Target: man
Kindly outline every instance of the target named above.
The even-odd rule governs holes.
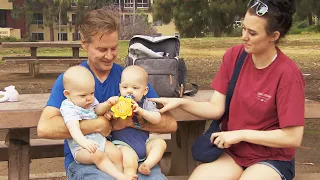
[[[88,53],[88,61],[82,63],[81,65],[89,69],[95,78],[95,96],[99,102],[105,102],[110,96],[115,96],[119,94],[119,86],[121,75],[123,68],[119,65],[114,63],[118,54],[118,43],[119,24],[117,20],[117,16],[109,10],[102,8],[88,12],[85,16],[80,27],[81,41],[83,49]],[[62,139],[71,138],[70,134],[63,120],[59,110],[61,103],[65,98],[63,94],[64,89],[62,79],[62,75],[60,75],[54,85],[49,99],[46,106],[43,111],[38,124],[38,136],[43,138]],[[86,165],[78,164],[74,161],[67,143],[66,142],[64,147],[65,157],[65,166],[68,179],[93,179],[97,180],[102,179],[106,180],[113,179],[112,177],[99,170],[93,165]],[[98,132],[106,136],[110,135],[111,129],[115,130],[130,126],[135,127],[131,118],[129,118],[125,121],[118,121],[114,120],[110,122],[103,116],[99,116],[98,118],[89,120],[84,120],[80,122],[80,127],[83,134],[88,134]],[[175,121],[170,114],[164,113],[161,119],[161,123],[157,125],[152,125],[148,123],[142,124],[142,129],[148,131],[162,133],[172,132],[176,131],[177,125]],[[150,176],[145,176],[138,174],[140,180],[149,180],[154,179],[161,180],[166,178],[161,172],[158,165],[151,170]],[[150,87],[147,97],[157,97],[156,92]],[[137,117],[142,123],[141,117]],[[111,116],[107,114],[105,116]]]

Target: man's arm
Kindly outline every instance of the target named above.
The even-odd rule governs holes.
[[[51,106],[46,106],[42,112],[39,122],[38,121],[37,132],[38,136],[42,138],[55,139],[62,139],[71,138],[71,136],[68,130],[62,117],[59,109]],[[102,135],[106,136],[110,134],[111,130],[111,126],[109,122],[105,117],[101,116],[97,117],[99,118],[88,120],[82,120],[80,123],[80,128],[83,134],[88,134],[96,132],[100,132]]]
[[[177,123],[176,121],[169,112],[166,112],[161,114],[161,120],[159,124],[152,124],[143,119],[141,116],[137,115],[138,120],[140,125],[141,125],[142,130],[158,133],[164,133],[175,132],[177,129]],[[135,126],[131,117],[129,117],[125,120],[119,119],[114,119],[112,120],[112,124],[113,130],[118,130],[122,129],[126,127],[131,127],[139,129],[139,128]]]
[[[144,121],[145,125],[144,128],[142,124],[142,129],[146,131],[148,131],[154,133],[164,133],[175,132],[177,129],[177,123],[175,119],[172,116],[170,112],[166,112],[162,114],[161,115],[161,120],[159,124],[152,124],[148,122],[147,122],[140,117],[141,118],[137,118],[140,119],[139,122]]]

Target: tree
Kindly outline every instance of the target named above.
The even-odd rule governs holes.
[[[33,4],[31,0],[29,3],[21,2],[23,3],[16,4],[18,3],[13,3],[13,11],[12,9],[11,14],[12,18],[17,19],[24,18],[25,22],[26,37],[30,36],[29,28],[33,20],[33,13],[32,8]]]
[[[309,26],[313,25],[313,15],[320,17],[320,1],[318,0],[296,0],[296,5],[297,9],[296,13],[298,20],[301,20],[308,19]]]
[[[75,4],[76,2],[77,7],[75,10],[75,25],[73,37],[73,40],[76,40],[78,35],[79,27],[80,23],[81,23],[83,18],[84,18],[86,12],[93,9],[98,9],[109,5],[114,1],[112,0],[74,0]]]
[[[203,1],[193,0],[159,0],[155,2],[153,7],[154,11],[154,16],[155,20],[163,20],[161,21],[166,24],[173,20],[182,37],[198,37],[204,36],[205,33],[209,33],[215,36],[221,36],[223,32],[227,33],[231,31],[236,16],[243,16],[245,12],[246,0],[207,0]]]

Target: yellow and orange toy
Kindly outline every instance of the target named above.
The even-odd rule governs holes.
[[[133,114],[133,105],[131,99],[133,98],[129,97],[126,97],[120,96],[118,100],[117,104],[111,107],[111,111],[113,111],[116,118],[121,117],[119,118],[125,119],[129,116],[132,116]]]

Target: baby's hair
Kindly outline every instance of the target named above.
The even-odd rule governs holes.
[[[75,85],[82,82],[87,80],[88,78],[92,78],[94,81],[93,76],[90,71],[86,68],[82,66],[76,65],[78,66],[73,66],[67,69],[63,75],[63,84],[65,89],[69,89],[69,88],[71,85]]]
[[[122,76],[127,73],[131,73],[135,75],[141,76],[143,79],[142,78],[143,82],[143,83],[147,84],[148,82],[148,74],[145,70],[145,69],[139,66],[136,65],[132,65],[127,67],[123,70],[122,75]]]

